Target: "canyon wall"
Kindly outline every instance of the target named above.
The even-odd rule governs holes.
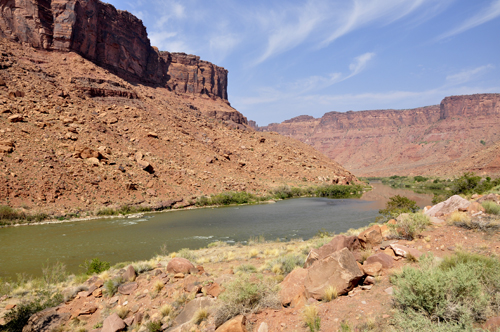
[[[227,100],[227,70],[202,60],[197,56],[180,53],[161,52],[150,44],[146,29],[141,20],[128,12],[115,9],[112,5],[96,0],[0,0],[0,33],[4,37],[40,49],[62,51],[72,51],[126,79],[152,85],[162,86],[178,93],[202,95]]]
[[[438,105],[405,110],[380,110],[351,112],[329,112],[320,118],[304,115],[285,121],[279,124],[274,123],[264,127],[255,127],[261,131],[272,131],[298,139],[316,148],[360,176],[378,175],[387,176],[397,174],[401,175],[426,174],[434,172],[437,167],[462,160],[477,151],[493,145],[500,140],[498,129],[500,122],[500,94],[477,94],[473,95],[447,97]],[[475,170],[479,172],[483,169],[481,165],[475,165]]]

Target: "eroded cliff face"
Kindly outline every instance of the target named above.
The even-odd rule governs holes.
[[[498,130],[500,123],[500,94],[478,94],[474,95],[447,97],[438,105],[406,110],[384,110],[349,112],[344,113],[330,112],[317,119],[310,116],[300,116],[280,123],[258,128],[261,131],[273,131],[302,141],[316,148],[360,176],[377,175],[387,176],[397,174],[403,175],[430,174],[438,168],[454,162],[459,163],[473,153],[500,141]],[[479,165],[473,166],[476,172],[493,168]],[[446,174],[446,168],[442,168],[441,174]]]
[[[197,56],[180,53],[159,52],[156,48],[151,46],[145,27],[140,19],[127,12],[115,9],[112,5],[96,0],[0,0],[0,29],[3,36],[10,39],[39,49],[76,52],[93,62],[108,69],[123,78],[149,84],[160,85],[178,93],[202,95],[227,100],[227,70],[204,61]]]

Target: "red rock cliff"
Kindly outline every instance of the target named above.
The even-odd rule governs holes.
[[[273,131],[295,138],[311,145],[354,172],[357,175],[381,175],[432,174],[438,165],[448,165],[452,162],[457,162],[474,152],[493,145],[500,140],[498,129],[500,122],[500,94],[479,94],[473,95],[447,97],[438,105],[406,110],[381,110],[338,113],[340,112],[330,112],[317,119],[310,116],[300,116],[278,124],[274,123],[257,129],[263,131]]]
[[[151,46],[145,27],[140,19],[125,11],[116,10],[112,5],[96,0],[0,0],[0,33],[5,37],[38,48],[61,51],[73,51],[127,79],[162,86],[179,93],[204,95],[227,100],[227,70],[204,61],[197,56],[180,53],[159,52],[156,48]]]

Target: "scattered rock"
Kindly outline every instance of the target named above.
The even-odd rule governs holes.
[[[281,301],[282,305],[286,306],[291,304],[294,299],[299,295],[305,293],[304,283],[306,279],[308,274],[308,270],[301,268],[297,268],[289,273],[281,283],[281,289],[279,294]]]
[[[22,122],[24,120],[24,116],[20,114],[15,114],[13,115],[8,117],[8,121],[14,123],[18,122]]]
[[[39,312],[31,316],[26,324],[23,329],[23,332],[50,332],[54,329],[64,324],[70,320],[71,314],[66,312],[67,313],[61,313],[57,311],[58,307],[53,308],[49,308]]]
[[[316,299],[320,299],[322,298],[327,287],[332,286],[336,289],[338,294],[341,295],[346,293],[356,286],[363,275],[358,266],[353,254],[346,247],[317,262],[308,269],[308,274],[304,285],[306,289],[306,293],[307,297],[312,297]]]
[[[374,225],[366,230],[359,234],[358,237],[360,243],[363,248],[372,248],[381,243],[382,243],[383,237],[382,239],[382,234],[380,226],[376,225]]]
[[[247,330],[245,326],[246,324],[246,320],[245,316],[240,315],[226,322],[222,325],[216,329],[216,332],[247,332]]]
[[[435,205],[424,213],[426,215],[432,217],[437,217],[445,215],[456,211],[460,208],[464,208],[464,209],[468,208],[471,203],[467,200],[463,198],[458,195],[454,195],[445,201]]]
[[[116,332],[124,330],[126,326],[125,322],[115,313],[113,313],[104,320],[103,325],[101,332]]]
[[[180,273],[187,274],[194,266],[190,261],[184,258],[179,257],[175,257],[168,263],[167,268],[167,272],[170,273]]]
[[[133,266],[131,265],[129,265],[126,270],[122,277],[125,281],[132,282],[136,280],[137,274]]]
[[[383,268],[381,263],[379,262],[375,262],[370,264],[366,264],[366,261],[364,265],[363,263],[362,269],[365,275],[374,276],[378,276]]]
[[[359,240],[356,236],[352,236],[338,235],[333,238],[330,242],[324,245],[317,249],[312,249],[309,254],[305,261],[304,268],[311,266],[315,262],[324,258],[331,254],[340,250],[347,247],[351,251],[355,251],[361,247]]]
[[[389,269],[393,267],[394,265],[394,260],[391,256],[386,254],[387,253],[380,252],[371,256],[366,259],[365,264],[373,264],[377,262],[381,264],[383,269]]]
[[[135,282],[129,282],[123,284],[118,287],[118,292],[123,295],[129,295],[133,293],[138,287],[138,284]]]

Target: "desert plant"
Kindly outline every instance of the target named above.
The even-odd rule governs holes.
[[[278,295],[279,286],[277,285],[276,281],[271,278],[265,278],[261,275],[257,276],[242,275],[225,286],[226,290],[220,296],[221,303],[216,309],[214,314],[215,318],[215,322],[217,327],[229,319],[240,314],[245,314],[266,308],[279,308],[281,305]]]
[[[336,288],[332,286],[330,286],[326,288],[323,296],[323,301],[328,302],[329,302],[338,297],[338,293]]]
[[[87,275],[99,274],[100,273],[109,269],[110,267],[110,263],[105,261],[102,261],[98,258],[94,258],[90,260],[85,260],[83,264],[80,265],[80,269],[81,267]]]
[[[291,272],[297,267],[303,267],[306,257],[302,254],[289,254],[284,256],[280,256],[273,260],[268,263],[267,266],[270,269],[275,273],[279,272],[285,276]]]
[[[125,319],[127,316],[129,312],[129,309],[125,307],[121,306],[119,306],[115,311],[115,312],[121,319]]]
[[[391,218],[394,218],[403,213],[414,213],[418,211],[418,207],[415,201],[411,200],[404,196],[396,195],[397,196],[390,197],[388,202],[386,204],[386,208],[379,210],[379,214],[380,214],[387,220]]]
[[[118,288],[123,282],[120,276],[116,278],[105,281],[103,286],[104,290],[104,294],[108,297],[112,297],[117,292]]]
[[[237,271],[244,273],[255,273],[257,271],[256,267],[250,264],[241,264],[236,268],[236,272]]]
[[[162,316],[163,317],[170,316],[170,315],[173,311],[172,305],[166,304],[161,307],[160,308],[160,313]]]
[[[399,216],[397,226],[398,231],[400,237],[412,240],[420,233],[425,230],[427,226],[431,225],[430,218],[422,213],[409,213],[407,214],[403,214]]]
[[[199,309],[195,314],[193,318],[194,323],[198,325],[207,319],[209,315],[209,313],[207,309],[201,308],[203,309]]]
[[[153,321],[150,321],[146,323],[146,330],[149,332],[157,332],[161,331],[161,327],[162,325],[161,321],[157,320]]]
[[[489,214],[500,215],[500,205],[492,201],[485,201],[481,203],[483,204],[482,205],[485,210],[485,212]]]
[[[43,280],[46,286],[55,284],[60,283],[66,280],[67,278],[66,266],[62,263],[61,262],[57,262],[53,265],[51,266],[47,260],[47,265],[43,265],[42,268],[42,274]]]
[[[311,306],[306,306],[303,311],[303,320],[305,325],[309,328],[310,332],[315,332],[320,330],[320,326],[321,320],[319,316],[317,307],[313,305],[309,305]]]
[[[197,257],[194,253],[194,252],[187,248],[182,248],[184,249],[179,250],[177,254],[178,257],[181,257],[191,261],[195,261],[197,258]]]
[[[466,330],[471,329],[474,322],[483,321],[488,313],[499,308],[493,306],[498,298],[500,291],[500,281],[497,276],[500,272],[500,261],[496,258],[467,253],[459,252],[452,256],[446,257],[442,263],[438,263],[432,255],[422,256],[418,267],[405,266],[401,272],[394,275],[392,281],[397,287],[394,297],[395,305],[399,312],[397,321],[404,322],[416,317],[422,326],[444,325],[448,324],[451,332],[456,326]]]

